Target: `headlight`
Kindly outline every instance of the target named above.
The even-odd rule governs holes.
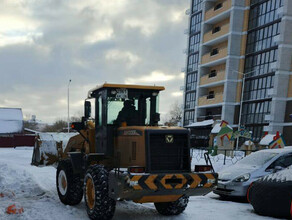
[[[243,175],[242,175],[233,180],[233,182],[244,182],[249,180],[250,178],[250,174],[248,173]]]

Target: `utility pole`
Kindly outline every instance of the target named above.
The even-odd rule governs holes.
[[[68,116],[67,120],[68,128],[68,134],[70,131],[70,123],[69,108],[69,88],[71,81],[71,80],[70,78],[68,85],[68,90],[67,94],[68,96],[67,95],[68,107]]]
[[[241,124],[242,112],[243,98],[244,94],[245,82],[245,74],[243,73],[241,74],[243,75],[242,82],[241,94],[240,105],[239,119],[238,126],[238,133],[240,130]],[[236,150],[240,149],[239,148],[239,137],[237,137]]]
[[[241,98],[240,103],[239,122],[238,123],[238,132],[240,131],[241,123],[242,113],[243,101],[244,95],[245,83],[246,75],[250,74],[259,70],[258,68],[254,70],[246,73],[241,72],[234,70],[232,71],[234,72],[242,75],[243,76],[242,79]],[[239,146],[239,137],[237,137],[236,150],[238,150]]]

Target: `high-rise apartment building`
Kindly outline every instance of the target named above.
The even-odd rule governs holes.
[[[209,134],[211,128],[208,123],[212,120],[225,120],[236,129],[240,124],[252,131],[253,141],[258,142],[265,132],[274,133],[280,131],[288,144],[292,144],[292,120],[289,116],[292,112],[292,6],[292,0],[191,0],[191,9],[186,11],[190,16],[188,30],[185,32],[189,34],[187,57],[187,64],[185,81],[184,112],[184,127],[196,123],[195,136],[197,131],[200,136]],[[206,131],[204,135],[201,131],[200,123]]]

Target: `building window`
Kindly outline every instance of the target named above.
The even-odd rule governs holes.
[[[271,67],[271,63],[273,63],[277,61],[278,55],[278,49],[270,49],[272,50],[265,51],[263,52],[250,55],[247,56],[245,62],[245,72],[248,73],[248,77],[263,75],[268,73],[272,73],[273,71]]]
[[[219,52],[218,48],[214,48],[213,50],[212,48],[212,52],[211,50],[210,56],[213,56],[219,53]]]
[[[190,56],[189,55],[188,61],[188,65],[187,72],[191,72],[196,71],[198,70],[199,54],[200,53],[195,53],[197,54],[194,54]]]
[[[202,8],[202,0],[193,0],[193,6],[192,11],[193,13],[197,11],[200,11]]]
[[[253,29],[260,26],[267,24],[274,21],[281,18],[280,17],[279,13],[277,13],[277,9],[283,6],[283,0],[269,0],[267,1],[263,1],[255,3],[251,6],[249,20],[249,29]]]
[[[274,41],[274,37],[280,34],[280,21],[273,24],[264,27],[250,31],[247,41],[247,54],[258,52],[272,47],[277,46],[277,42]]]
[[[200,33],[197,34],[190,37],[189,48],[189,53],[193,53],[199,51],[200,41]]]
[[[195,111],[193,110],[189,111],[185,111],[184,116],[184,125],[188,125],[194,122],[194,119]]]
[[[207,99],[211,99],[215,98],[215,94],[214,91],[209,91],[208,96],[207,94]]]
[[[269,115],[270,114],[271,106],[271,100],[267,100],[267,101],[256,102],[248,103],[244,103],[243,107],[242,116],[242,124],[246,125],[259,124],[264,124],[268,122],[266,121],[265,120],[265,115]]]
[[[194,14],[196,15],[192,16],[191,20],[191,24],[190,33],[193,34],[194,34],[201,31],[202,14],[203,13],[197,13],[199,14]]]
[[[215,11],[223,7],[223,3],[221,3],[217,4],[214,8],[214,12]]]
[[[214,34],[220,31],[221,29],[221,27],[219,26],[215,27],[212,29],[212,34]]]
[[[194,109],[195,107],[196,93],[195,91],[193,92],[187,92],[185,98],[185,109]]]
[[[217,75],[217,71],[215,70],[211,70],[211,72],[209,74],[209,78],[216,77]]]
[[[197,72],[193,73],[187,74],[186,81],[186,91],[188,91],[195,90],[196,88],[197,76]]]
[[[263,76],[254,78],[250,78],[246,79],[244,91],[244,97],[243,97],[245,101],[251,101],[260,99],[264,99],[271,98],[269,95],[269,90],[271,90],[274,86],[274,75],[270,75],[266,76]]]

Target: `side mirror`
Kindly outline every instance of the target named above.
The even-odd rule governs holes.
[[[273,172],[275,173],[284,169],[283,167],[279,166],[275,166]]]
[[[85,101],[84,108],[84,114],[86,119],[90,118],[91,116],[91,102],[89,101]]]

